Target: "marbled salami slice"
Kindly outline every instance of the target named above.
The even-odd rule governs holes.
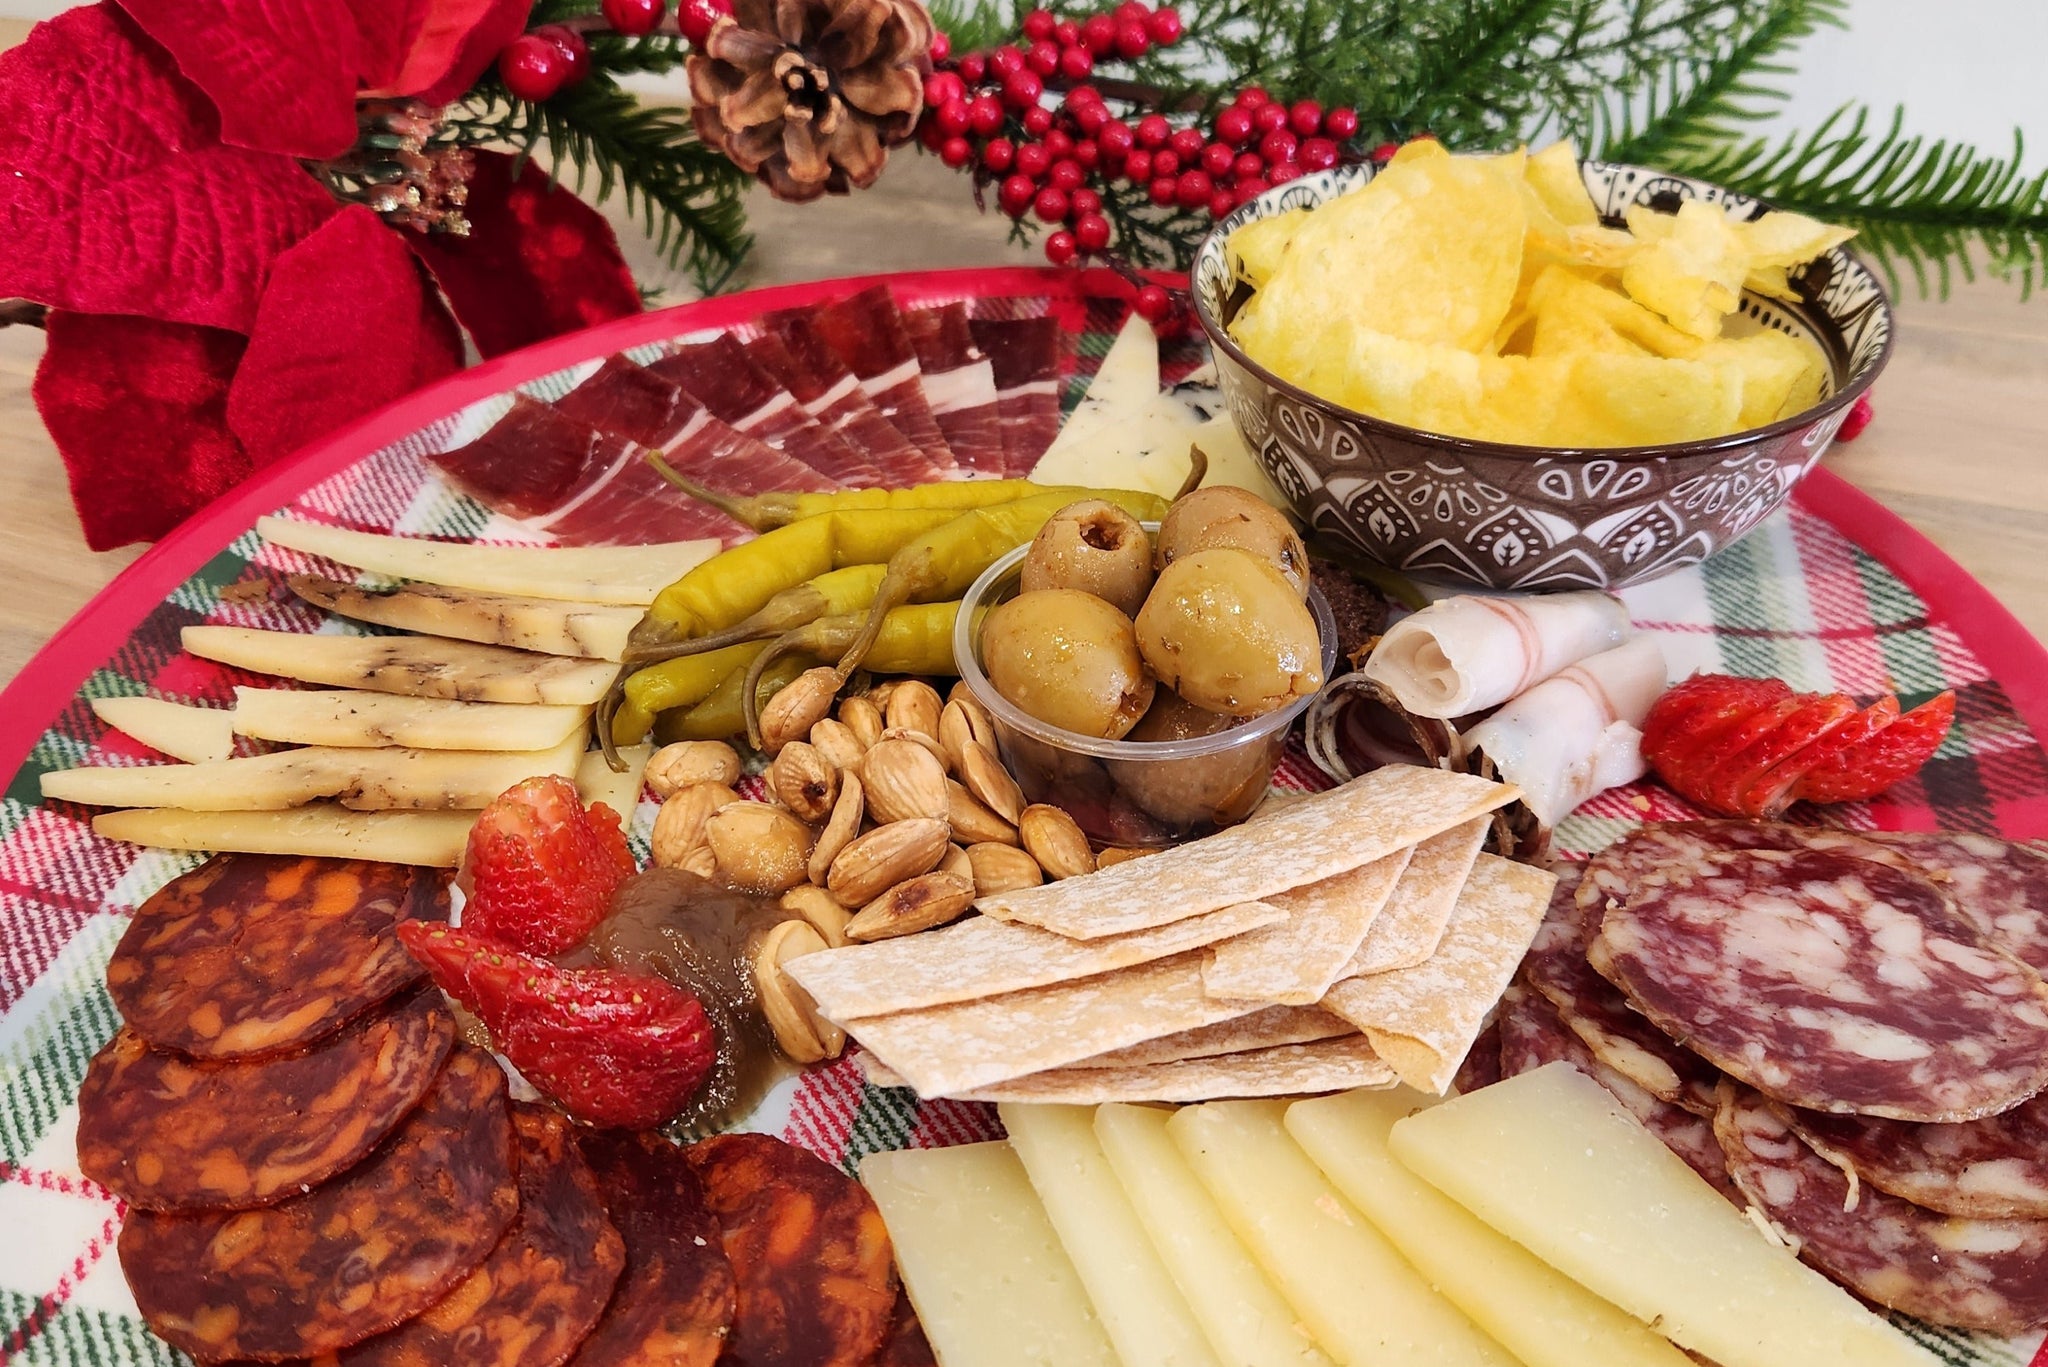
[[[1057,319],[1050,317],[1016,319],[972,319],[970,326],[975,343],[990,360],[998,396],[998,411],[1006,474],[1010,477],[1027,477],[1059,433],[1061,422],[1060,381],[1067,338]]]
[[[446,920],[449,903],[444,872],[372,861],[226,853],[170,883],[140,906],[107,965],[108,987],[129,1028],[148,1044],[202,1058],[252,1058],[299,1049],[341,1029],[346,1023],[423,979],[425,974],[392,933],[400,919]]]
[[[1931,1210],[1972,1217],[2048,1219],[2048,1091],[2004,1112],[1975,1120],[1949,1124],[1927,1124],[1864,1116],[1832,1115],[1788,1108],[1787,1118],[1800,1136],[1831,1159],[1854,1169],[1863,1182]]]
[[[341,1352],[336,1367],[559,1367],[573,1354],[598,1321],[624,1265],[624,1244],[606,1214],[594,1177],[577,1146],[568,1119],[549,1108],[518,1103],[513,1108],[517,1153],[519,1208],[515,1222],[483,1264],[439,1302],[394,1329]]]
[[[119,1256],[138,1306],[155,1333],[202,1360],[245,1359],[277,1361],[336,1352],[432,1307],[488,1256],[517,1214],[519,1198],[504,1075],[488,1052],[459,1045],[419,1107],[385,1146],[346,1174],[297,1198],[259,1210],[175,1215],[132,1210],[118,1240]]]
[[[1837,851],[1902,868],[1912,867],[1907,860],[1857,833],[1834,828],[1799,826],[1788,823],[1725,819],[1646,824],[1618,839],[1587,861],[1578,896],[1581,910],[1590,910],[1595,927],[1607,904],[1622,901],[1668,863],[1715,852],[1755,850],[1790,852],[1806,850]]]
[[[707,1208],[701,1186],[680,1148],[655,1134],[591,1130],[578,1138],[611,1218],[624,1240],[625,1266],[609,1305],[573,1360],[575,1367],[713,1367],[729,1343],[735,1312],[734,1273],[721,1246],[718,1222]]]
[[[252,1061],[206,1062],[151,1048],[125,1028],[93,1060],[80,1091],[77,1144],[80,1170],[138,1208],[158,1210],[241,1209],[274,1204],[353,1166],[398,1126],[432,1085],[455,1041],[455,1018],[438,992],[423,990],[388,1012],[375,1015],[300,1053]]]
[[[738,1283],[738,1311],[723,1367],[865,1367],[883,1345],[899,1290],[889,1235],[864,1187],[812,1154],[766,1134],[724,1134],[702,1141],[685,1151],[723,1232],[723,1243]]]
[[[1592,964],[1656,1025],[1732,1075],[1784,1103],[1820,1110],[1926,1121],[1961,1121],[2011,1108],[2048,1085],[2048,984],[1963,919],[1941,889],[1924,877],[1837,850],[1726,851],[1670,862],[1623,904],[1609,906],[1590,951]]]
[[[650,363],[647,369],[682,386],[690,396],[736,430],[793,457],[849,487],[873,487],[883,481],[880,472],[860,457],[850,446],[818,424],[790,392],[749,356],[744,346],[728,333],[705,342],[685,345]]]
[[[2048,975],[2048,858],[1988,836],[1967,833],[1864,832],[1868,839],[1901,853],[1923,869],[1947,880],[1959,911],[1976,926],[2037,970]]]
[[[1866,1186],[1851,1200],[1846,1176],[1794,1134],[1781,1110],[1751,1089],[1728,1086],[1714,1127],[1734,1178],[1745,1197],[1795,1244],[1799,1256],[1875,1304],[1940,1324],[2010,1335],[2048,1322],[2048,1221],[1973,1219],[1942,1215]]]
[[[1501,1024],[1496,1019],[1482,1030],[1468,1050],[1453,1079],[1454,1090],[1461,1096],[1503,1080]]]

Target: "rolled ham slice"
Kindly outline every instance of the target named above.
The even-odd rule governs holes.
[[[1619,600],[1595,591],[1513,599],[1460,594],[1434,603],[1389,628],[1361,671],[1387,688],[1407,710],[1419,716],[1442,719],[1464,716],[1500,705],[1571,664],[1618,645],[1631,634],[1626,609]]]
[[[1463,735],[1468,753],[1484,753],[1501,779],[1521,787],[1524,802],[1545,828],[1554,827],[1564,816],[1599,792],[1638,779],[1647,769],[1640,750],[1640,726],[1652,703],[1667,688],[1667,663],[1655,639],[1639,635],[1621,645],[1573,664],[1533,687]]]

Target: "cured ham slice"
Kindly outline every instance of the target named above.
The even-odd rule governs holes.
[[[1006,473],[999,412],[999,398],[992,364],[974,343],[965,306],[959,303],[907,312],[902,317],[922,371],[925,397],[957,463],[965,470],[1000,478]]]
[[[1524,801],[1544,827],[1553,827],[1577,806],[1606,789],[1636,780],[1646,772],[1639,728],[1651,705],[1668,685],[1667,667],[1661,650],[1652,637],[1641,636],[1567,667],[1520,695],[1463,736],[1468,752],[1484,752],[1502,779],[1521,787]]]
[[[677,384],[616,355],[606,359],[599,369],[554,403],[556,410],[591,427],[643,446],[658,446],[675,434],[698,405],[688,398]]]
[[[1515,599],[1460,595],[1435,602],[1389,629],[1360,672],[1388,689],[1411,714],[1447,720],[1491,708],[1509,701],[1569,665],[1618,645],[1631,634],[1626,609],[1618,599],[1594,591]]]
[[[822,307],[770,313],[763,321],[769,329],[782,333],[786,324],[807,322],[836,358],[857,377],[865,394],[882,415],[935,465],[949,472],[958,468],[925,396],[919,359],[894,301],[885,285],[877,285]]]
[[[790,392],[752,358],[739,340],[726,333],[706,342],[683,346],[647,366],[650,372],[672,382],[729,426],[851,487],[870,487],[884,482],[880,471],[811,416]]]
[[[553,510],[569,497],[587,469],[609,467],[630,445],[539,401],[515,393],[511,410],[475,440],[446,452],[430,453],[428,457],[454,486],[494,510],[515,518],[533,517]]]
[[[789,319],[783,329],[754,338],[745,345],[748,355],[794,396],[812,418],[882,473],[886,485],[907,486],[943,478],[946,473],[925,457],[871,404],[854,374],[843,366],[805,319]]]
[[[1065,336],[1057,320],[1050,317],[1007,320],[971,320],[970,329],[973,340],[990,361],[998,397],[998,410],[1004,454],[1004,472],[1008,477],[1026,478],[1061,430],[1059,385]]]

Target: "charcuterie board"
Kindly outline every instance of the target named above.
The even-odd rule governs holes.
[[[0,836],[0,1231],[0,1358],[66,1364],[181,1360],[144,1328],[112,1251],[121,1205],[77,1172],[75,1100],[87,1066],[119,1024],[104,976],[109,957],[135,907],[201,856],[140,848],[93,835],[87,809],[38,797],[44,771],[148,754],[94,716],[91,699],[140,694],[197,703],[226,701],[240,673],[181,652],[179,630],[200,624],[313,631],[328,620],[269,591],[304,559],[256,537],[257,518],[283,510],[313,521],[450,540],[533,540],[524,530],[445,485],[425,456],[470,439],[513,407],[512,392],[553,399],[614,353],[648,361],[676,345],[750,332],[760,317],[883,283],[905,309],[961,302],[974,320],[1048,319],[1060,342],[1050,389],[1071,409],[1129,312],[1129,286],[1109,273],[1016,269],[795,286],[701,302],[560,339],[458,375],[268,472],[165,540],[69,625],[0,698],[0,765],[10,773]],[[1918,776],[1872,802],[1827,808],[1826,819],[1849,827],[1980,832],[2027,843],[2048,838],[2048,653],[1951,561],[1867,497],[1820,468],[1801,485],[1789,507],[1714,559],[1623,594],[1637,628],[1658,637],[1675,678],[1703,670],[1781,677],[1794,687],[1871,695],[1895,690],[1907,706],[1953,688],[1957,722],[1945,746]],[[744,1126],[777,1134],[850,1171],[870,1152],[968,1142],[1000,1133],[992,1106],[946,1101],[916,1104],[842,1060],[776,1089]],[[1699,816],[1665,788],[1639,783],[1601,794],[1558,827],[1557,852],[1578,858],[1641,822]],[[2039,1347],[2038,1334],[2006,1345],[1945,1330],[1915,1333],[1951,1362],[2022,1363]],[[1162,338],[1161,373],[1171,382],[1203,363],[1198,337]],[[656,804],[643,799],[628,832],[644,857]],[[1310,772],[1297,754],[1279,770],[1281,785],[1306,785]]]

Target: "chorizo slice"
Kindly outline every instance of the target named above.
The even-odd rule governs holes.
[[[891,1243],[879,1212],[864,1187],[814,1155],[769,1135],[728,1133],[704,1140],[685,1151],[723,1232],[723,1244],[737,1281],[737,1317],[723,1367],[865,1367],[880,1349],[889,1330],[898,1287]]]
[[[93,1060],[81,1088],[77,1147],[81,1170],[137,1208],[156,1210],[247,1209],[285,1201],[355,1165],[411,1112],[437,1077],[456,1039],[454,1015],[437,992],[423,991],[302,1053],[248,1061],[211,1062],[153,1049],[125,1028]]]
[[[624,1241],[624,1269],[607,1308],[573,1360],[574,1367],[712,1367],[729,1344],[735,1313],[735,1275],[722,1248],[718,1223],[708,1208],[698,1179],[680,1148],[655,1134],[587,1130],[578,1139],[612,1219]]]
[[[873,1361],[873,1367],[938,1367],[937,1359],[905,1290],[899,1287],[897,1300],[882,1348]]]
[[[518,1189],[504,1075],[488,1052],[459,1045],[417,1109],[380,1150],[342,1176],[295,1199],[257,1210],[192,1213],[130,1212],[118,1242],[120,1261],[143,1317],[161,1338],[201,1359],[288,1360],[336,1351],[410,1318],[438,1302],[489,1255],[518,1213]]]
[[[555,1367],[569,1359],[597,1323],[626,1260],[622,1239],[607,1216],[595,1178],[579,1150],[566,1117],[549,1108],[519,1103],[512,1108],[517,1150],[519,1213],[512,1227],[485,1261],[440,1301],[394,1329],[341,1352],[337,1367]]]
[[[1658,1027],[1729,1074],[1777,1100],[1814,1110],[1920,1121],[1961,1121],[2008,1110],[2048,1085],[2048,983],[1958,915],[1943,889],[1919,874],[1835,850],[1717,852],[1667,866],[1619,906],[1610,902],[1589,953],[1592,965]]]
[[[1864,832],[1865,837],[1907,857],[1917,866],[1947,880],[1960,913],[2040,973],[2048,974],[2048,858],[1992,837],[1968,832]]]
[[[1776,1225],[1800,1257],[1875,1304],[1939,1324],[2010,1336],[2048,1321],[2048,1221],[1974,1219],[1933,1212],[1866,1185],[1852,1193],[1845,1175],[1795,1134],[1781,1108],[1750,1088],[1726,1085],[1715,1127],[1734,1179],[1749,1203]]]
[[[139,907],[106,968],[110,993],[130,1029],[149,1045],[207,1059],[252,1058],[294,1051],[341,1029],[346,1023],[424,979],[424,972],[391,933],[401,918],[446,920],[449,895],[442,871],[372,861],[223,854],[165,886]]]
[[[1786,1117],[1801,1137],[1839,1166],[1851,1167],[1863,1182],[1931,1210],[1972,1217],[2048,1219],[2048,1091],[2008,1111],[1975,1120],[1950,1124],[1926,1124],[1880,1118],[1789,1110]]]

